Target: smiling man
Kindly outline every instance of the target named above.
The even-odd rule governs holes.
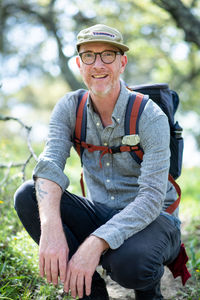
[[[104,281],[95,269],[100,263],[110,277],[126,288],[133,289],[137,300],[158,300],[163,299],[160,289],[160,280],[164,271],[164,265],[172,262],[178,255],[180,248],[180,236],[179,223],[176,210],[173,216],[165,213],[164,208],[176,199],[176,194],[168,179],[170,156],[169,144],[170,136],[168,121],[165,115],[153,101],[149,99],[141,115],[139,123],[139,135],[140,143],[144,151],[143,161],[141,165],[136,162],[128,152],[112,151],[120,148],[124,140],[133,142],[133,137],[125,135],[124,125],[126,109],[132,94],[120,79],[120,75],[124,72],[127,62],[127,57],[124,53],[129,50],[123,41],[122,36],[118,30],[104,25],[100,24],[83,30],[77,35],[77,46],[78,54],[76,61],[84,82],[88,89],[86,108],[87,126],[85,143],[80,144],[89,149],[82,149],[82,161],[85,179],[87,186],[87,198],[74,195],[68,192],[69,180],[63,172],[71,148],[74,144],[74,134],[76,125],[77,107],[86,91],[80,90],[68,93],[56,104],[51,117],[48,139],[44,150],[34,170],[33,177],[34,181],[25,182],[15,194],[15,207],[22,222],[29,234],[39,245],[39,256],[40,274],[47,277],[47,281],[56,285],[59,277],[63,283],[65,292],[71,292],[72,297],[82,299],[105,300],[109,298]]]

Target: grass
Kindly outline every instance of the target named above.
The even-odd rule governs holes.
[[[45,280],[39,277],[38,272],[38,247],[31,239],[25,231],[19,221],[13,206],[13,196],[16,189],[22,182],[22,174],[20,169],[11,169],[6,181],[1,187],[0,194],[0,266],[0,299],[43,299],[73,299],[63,295],[63,289],[61,284],[56,288],[52,285],[46,284]],[[182,175],[178,181],[182,188],[182,199],[180,211],[181,218],[183,225],[183,240],[186,246],[190,259],[188,265],[193,277],[189,284],[185,288],[180,291],[180,299],[199,300],[200,290],[200,227],[199,223],[200,207],[200,168],[184,169]],[[18,161],[22,161],[27,155],[26,147],[18,145],[18,141],[11,145],[9,140],[5,138],[2,145],[4,152],[3,162],[10,161],[13,157]],[[70,191],[80,194],[79,180],[80,176],[80,162],[73,150],[72,155],[69,161],[69,166],[66,171],[70,178]],[[32,169],[35,163],[32,161],[28,166],[26,174],[28,179],[31,177]],[[6,169],[0,169],[0,183],[5,176]],[[41,149],[36,145],[35,148],[38,155]]]

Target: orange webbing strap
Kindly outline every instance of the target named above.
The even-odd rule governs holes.
[[[87,144],[87,143],[83,141],[79,141],[78,139],[75,139],[76,144],[79,144],[79,146],[88,150],[88,152],[91,152],[98,151],[102,152],[100,156],[100,162],[99,160],[100,166],[102,169],[102,165],[101,160],[104,155],[108,153],[113,154],[117,153],[124,152],[138,151],[138,146],[122,146],[114,147],[102,146],[98,146],[91,144]]]
[[[176,201],[168,207],[165,211],[170,214],[171,214],[175,211],[179,204],[181,199],[181,190],[179,186],[171,175],[169,173],[168,180],[171,182],[175,188],[178,195],[178,197]]]
[[[88,92],[86,92],[83,96],[79,105],[77,112],[76,120],[75,131],[75,137],[79,140],[81,140],[82,120],[83,122],[83,112],[85,104],[87,100],[88,94]],[[75,147],[77,152],[81,157],[81,147],[80,142],[79,144],[75,144]]]

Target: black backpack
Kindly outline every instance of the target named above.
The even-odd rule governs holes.
[[[175,181],[180,175],[182,167],[183,147],[182,129],[178,123],[174,121],[174,116],[179,104],[179,98],[177,93],[169,88],[168,84],[161,83],[163,84],[142,85],[129,87],[127,88],[132,91],[127,106],[126,111],[124,129],[125,127],[125,135],[133,135],[138,136],[139,134],[138,126],[140,117],[149,98],[153,100],[163,111],[167,115],[170,127],[170,148],[171,152],[169,176],[169,180],[174,186],[179,196],[175,202],[167,208],[167,212],[171,213],[176,209],[180,202],[181,192],[180,188]],[[107,153],[113,154],[121,152],[128,151],[133,158],[140,164],[142,162],[143,150],[139,143],[132,146],[130,145],[122,145],[115,147],[97,146],[86,143],[87,107],[87,101],[88,91],[80,90],[78,97],[78,102],[76,114],[76,123],[74,135],[74,146],[82,161],[82,155],[85,148],[90,152],[97,151],[101,151],[100,162],[101,167],[101,157]],[[83,181],[81,178],[81,184],[83,195],[85,195]]]
[[[182,128],[177,121],[175,123],[174,116],[178,108],[179,102],[179,98],[178,94],[174,91],[169,89],[168,84],[161,83],[163,84],[141,85],[130,87],[131,90],[147,95],[161,108],[166,115],[167,115],[170,127],[170,149],[171,153],[170,164],[170,169],[169,173],[176,179],[180,176],[182,168],[183,148],[183,140],[182,133],[183,129]]]

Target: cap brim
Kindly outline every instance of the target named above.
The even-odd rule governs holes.
[[[79,53],[79,49],[80,45],[86,44],[90,43],[99,42],[110,44],[116,47],[124,52],[128,51],[129,49],[126,45],[116,42],[112,41],[114,42],[104,40],[102,39],[95,39],[91,40],[80,42],[76,44],[77,50]]]

